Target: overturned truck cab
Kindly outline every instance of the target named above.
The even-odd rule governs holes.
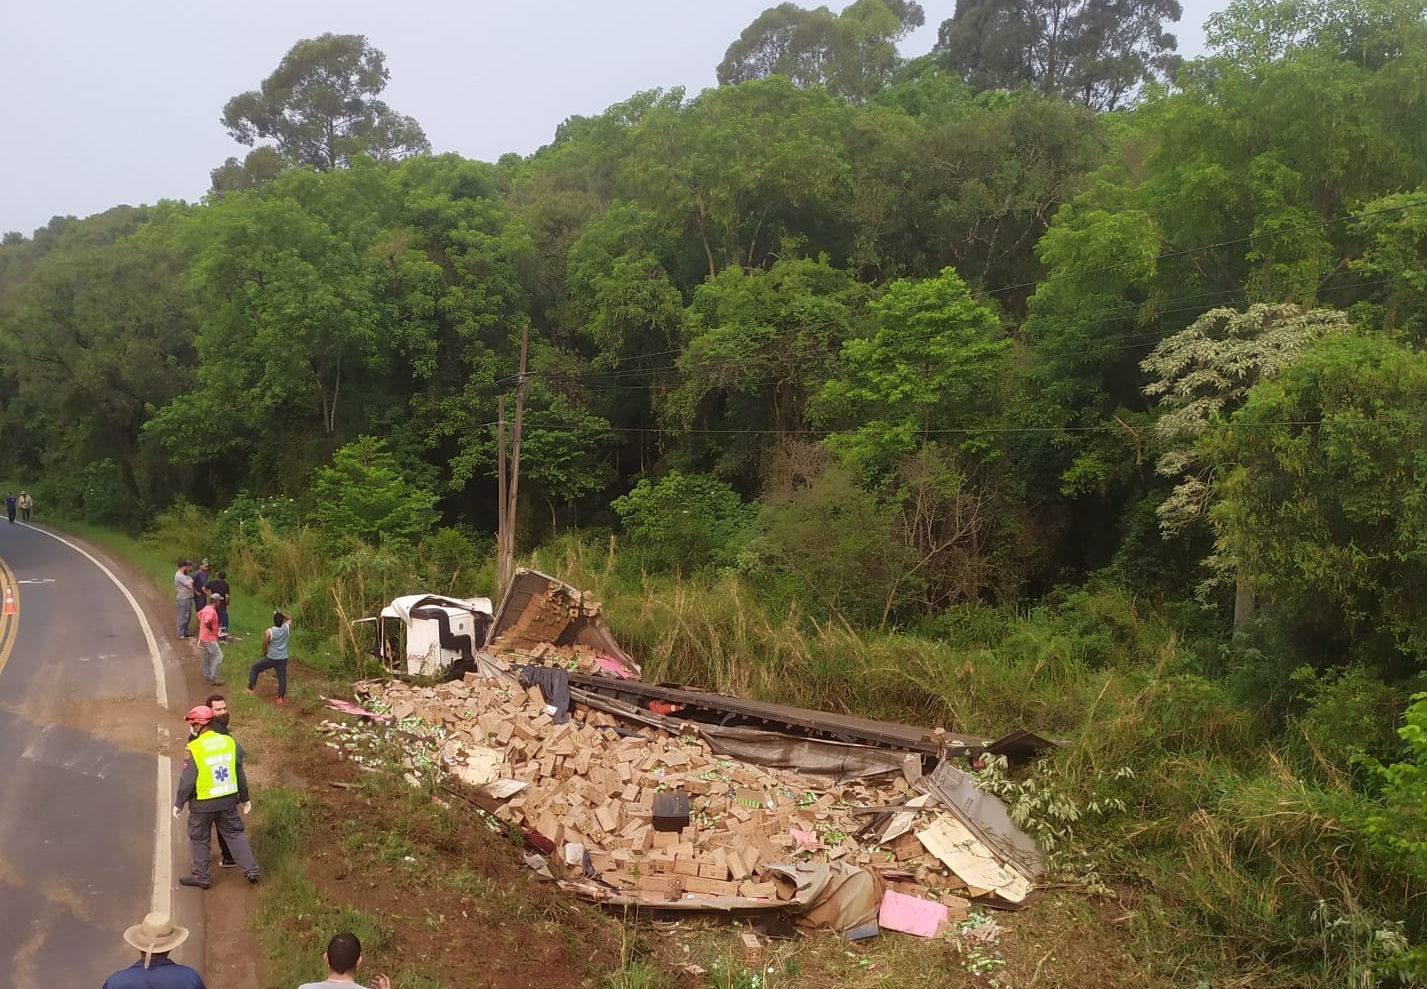
[[[361,619],[353,623],[354,627],[369,626],[373,635],[369,651],[379,658],[387,670],[399,676],[441,677],[476,670],[478,655],[485,645],[495,618],[491,600],[487,598],[457,598],[428,594],[398,596],[376,616]]]
[[[379,659],[386,670],[399,677],[454,678],[470,672],[548,661],[557,649],[571,652],[571,671],[598,672],[622,678],[638,678],[639,664],[617,644],[604,619],[601,606],[592,596],[555,577],[534,570],[519,569],[496,609],[488,597],[459,598],[433,594],[415,594],[396,598],[378,614],[353,622],[353,629],[368,627],[372,636],[367,650]]]

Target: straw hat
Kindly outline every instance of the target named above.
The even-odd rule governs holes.
[[[187,928],[175,925],[168,913],[158,912],[147,913],[142,923],[128,927],[124,932],[123,938],[129,945],[143,953],[146,968],[151,957],[156,954],[165,954],[175,949],[187,940],[190,932]]]

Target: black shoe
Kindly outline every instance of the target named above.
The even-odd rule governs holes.
[[[223,860],[219,862],[221,868],[236,868],[237,864],[234,860]]]
[[[207,890],[211,887],[211,882],[204,882],[193,876],[186,876],[179,879],[179,885]]]
[[[246,877],[248,882],[251,886],[255,886],[259,884],[260,880],[259,875],[249,875]]]

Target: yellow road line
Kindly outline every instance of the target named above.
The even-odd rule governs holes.
[[[16,614],[12,615],[0,613],[0,673],[2,673],[10,657],[18,632],[18,618],[19,592],[16,577],[12,569],[4,558],[0,556],[0,604],[3,604],[3,593],[6,588],[13,593],[16,607]]]

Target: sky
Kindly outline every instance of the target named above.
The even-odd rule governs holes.
[[[229,138],[219,120],[226,100],[261,83],[295,41],[328,32],[362,34],[386,55],[391,81],[382,99],[420,122],[435,150],[490,161],[509,151],[527,155],[550,141],[558,124],[572,115],[592,115],[640,90],[683,86],[691,93],[716,84],[715,69],[728,45],[774,0],[441,0],[243,0],[221,4],[190,0],[7,0],[0,26],[0,228],[30,235],[56,215],[86,216],[118,205],[203,197],[212,168],[247,151]],[[1185,16],[1178,26],[1181,53],[1191,57],[1202,52],[1202,23],[1224,0],[1184,0]],[[923,55],[935,42],[937,26],[954,13],[955,0],[922,0],[928,24],[901,44],[905,56]]]

